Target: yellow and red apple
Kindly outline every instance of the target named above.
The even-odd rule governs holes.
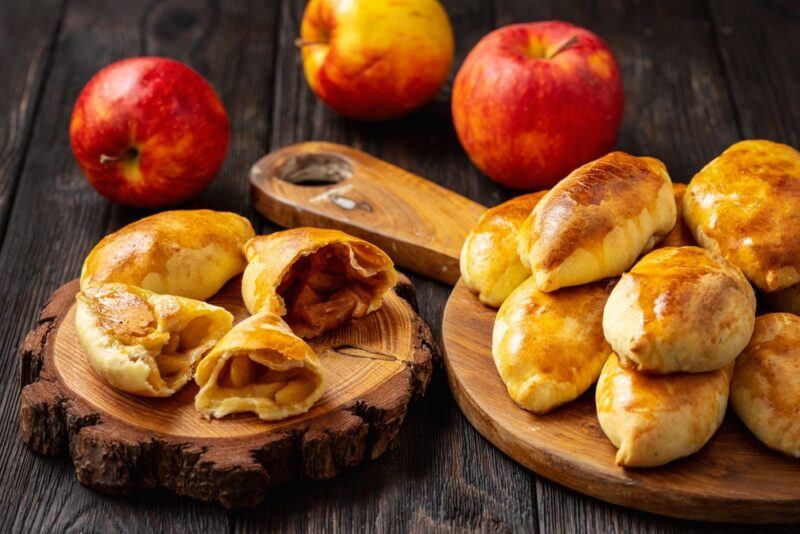
[[[178,61],[155,57],[136,57],[114,63],[102,69],[85,86],[75,103],[70,123],[70,137],[73,153],[92,186],[101,194],[113,202],[129,206],[153,208],[177,204],[195,195],[208,185],[218,171],[226,155],[229,139],[229,118],[220,100],[208,83],[200,74]]]
[[[393,118],[403,115],[431,100],[445,81],[452,65],[454,49],[453,32],[446,12],[437,0],[309,0],[303,15],[300,38],[297,42],[301,48],[305,76],[313,92],[333,109],[346,116],[364,120],[377,120]]]
[[[462,145],[473,163],[493,180],[516,189],[546,189],[577,167],[608,152],[616,142],[623,112],[623,87],[617,62],[607,45],[592,32],[565,22],[551,21],[510,25],[494,31],[483,38],[468,55],[456,76],[452,98],[452,111],[455,128]]]

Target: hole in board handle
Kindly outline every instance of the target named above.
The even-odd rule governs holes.
[[[306,153],[289,156],[279,167],[276,172],[277,178],[283,181],[302,186],[323,186],[338,183],[351,177],[354,171],[352,164],[343,157],[330,153]]]

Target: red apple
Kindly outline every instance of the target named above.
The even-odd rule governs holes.
[[[220,99],[205,79],[194,70],[176,60],[154,57],[136,57],[114,63],[102,69],[85,86],[75,103],[70,123],[70,137],[73,153],[92,186],[101,194],[113,202],[131,206],[152,208],[177,204],[195,195],[208,185],[218,171],[226,155],[229,138],[229,119]]]
[[[607,153],[616,142],[623,112],[623,88],[618,66],[613,54],[601,39],[589,31],[565,22],[551,21],[505,26],[485,36],[468,55],[455,79],[452,98],[452,111],[455,128],[460,141],[473,163],[493,180],[517,189],[547,189],[577,167]]]

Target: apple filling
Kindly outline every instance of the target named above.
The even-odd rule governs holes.
[[[151,373],[150,382],[157,386],[164,385],[172,389],[175,384],[184,379],[200,356],[211,347],[213,325],[211,318],[206,316],[199,316],[190,320],[184,327],[169,332],[169,337],[160,350],[154,357],[156,367]]]
[[[349,320],[362,317],[370,311],[376,294],[387,282],[387,273],[372,265],[365,265],[352,256],[348,247],[336,243],[321,248],[312,254],[303,257],[294,263],[277,288],[278,295],[283,298],[286,309],[285,321],[299,337],[312,337],[339,326]]]

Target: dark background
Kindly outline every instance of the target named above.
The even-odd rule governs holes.
[[[23,447],[18,432],[17,346],[52,290],[78,275],[84,255],[103,235],[147,213],[111,205],[92,190],[73,161],[68,142],[68,119],[79,90],[98,69],[120,58],[144,54],[174,57],[199,70],[219,92],[233,120],[231,146],[222,172],[210,188],[189,205],[236,211],[248,215],[261,232],[275,229],[251,209],[246,172],[256,159],[275,147],[306,140],[331,140],[365,150],[490,206],[512,196],[473,168],[455,138],[449,114],[450,82],[433,103],[406,118],[382,124],[362,124],[343,119],[326,109],[307,89],[293,40],[298,34],[304,1],[193,1],[7,0],[0,2],[0,336],[0,523],[3,531],[154,531],[345,530],[629,531],[641,529],[669,532],[723,527],[673,520],[631,511],[579,495],[536,476],[503,455],[471,428],[456,406],[439,367],[424,402],[413,407],[393,449],[379,459],[324,483],[302,483],[272,490],[261,507],[239,514],[157,490],[111,499],[83,487],[75,479],[69,459],[38,456]],[[625,151],[662,158],[675,181],[687,181],[700,167],[737,139],[763,137],[800,147],[800,1],[575,1],[449,0],[444,2],[455,30],[458,65],[481,36],[496,27],[519,21],[562,19],[590,28],[609,42],[622,66],[626,90],[625,118],[618,146]],[[415,276],[423,315],[438,338],[449,287]]]

